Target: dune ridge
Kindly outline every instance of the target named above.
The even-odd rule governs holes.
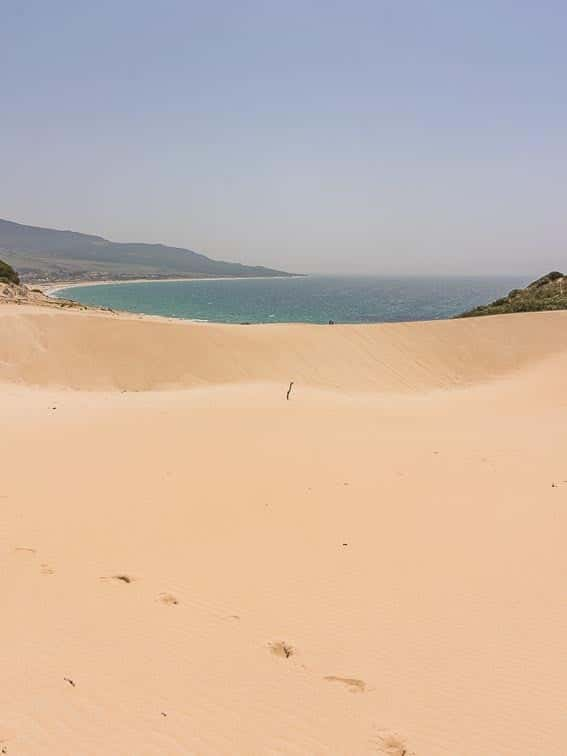
[[[181,322],[97,312],[64,312],[6,305],[0,319],[0,380],[77,389],[144,390],[258,382],[285,382],[291,379],[313,387],[360,391],[411,392],[452,387],[487,381],[547,358],[567,348],[565,333],[567,313],[552,313],[460,321],[439,321],[424,323],[322,326],[299,324],[242,326]]]

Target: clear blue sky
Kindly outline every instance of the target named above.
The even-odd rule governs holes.
[[[542,273],[552,268],[567,268],[567,3],[563,0],[424,0],[280,1],[102,0],[4,0],[0,26],[1,113],[0,124],[0,217],[26,223],[98,233],[114,240],[162,242],[189,247],[218,258],[283,267],[297,271],[403,273]]]

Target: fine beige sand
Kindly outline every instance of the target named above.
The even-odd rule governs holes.
[[[9,304],[0,306],[0,559],[1,621],[0,745],[9,756],[156,756],[180,754],[305,754],[419,756],[563,756],[567,751],[567,313],[558,312],[428,323],[352,326],[225,326]]]

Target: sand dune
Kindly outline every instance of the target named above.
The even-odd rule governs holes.
[[[344,390],[404,392],[482,382],[513,371],[564,350],[567,343],[564,336],[567,313],[543,313],[486,319],[385,325],[341,326],[292,325],[242,326],[185,323],[92,312],[65,312],[5,305],[0,320],[0,379],[76,389],[119,389],[142,390],[204,386],[216,384],[294,380],[303,385]]]
[[[567,741],[567,606],[565,599],[567,508],[567,393],[567,312],[461,321],[384,326],[214,326],[7,305],[0,307],[0,512],[0,561],[2,670],[0,740],[9,755],[317,754],[415,756],[564,756]],[[290,379],[296,382],[289,402],[284,397]]]

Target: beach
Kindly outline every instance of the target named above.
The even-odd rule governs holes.
[[[30,283],[30,286],[35,286],[46,295],[49,296],[68,289],[80,288],[96,286],[119,285],[141,283],[162,283],[183,282],[206,281],[225,281],[264,280],[295,278],[300,276],[290,274],[279,276],[217,276],[211,277],[203,276],[185,277],[181,276],[177,277],[141,278],[112,279],[90,280],[86,279],[82,281],[73,280],[69,281],[55,281],[47,283]]]
[[[2,669],[0,744],[9,755],[304,754],[418,756],[563,756],[567,739],[567,606],[565,599],[567,508],[567,397],[567,311],[432,322],[333,326],[287,324],[243,326],[185,322],[98,311],[7,304],[0,306],[1,511],[0,554]]]

